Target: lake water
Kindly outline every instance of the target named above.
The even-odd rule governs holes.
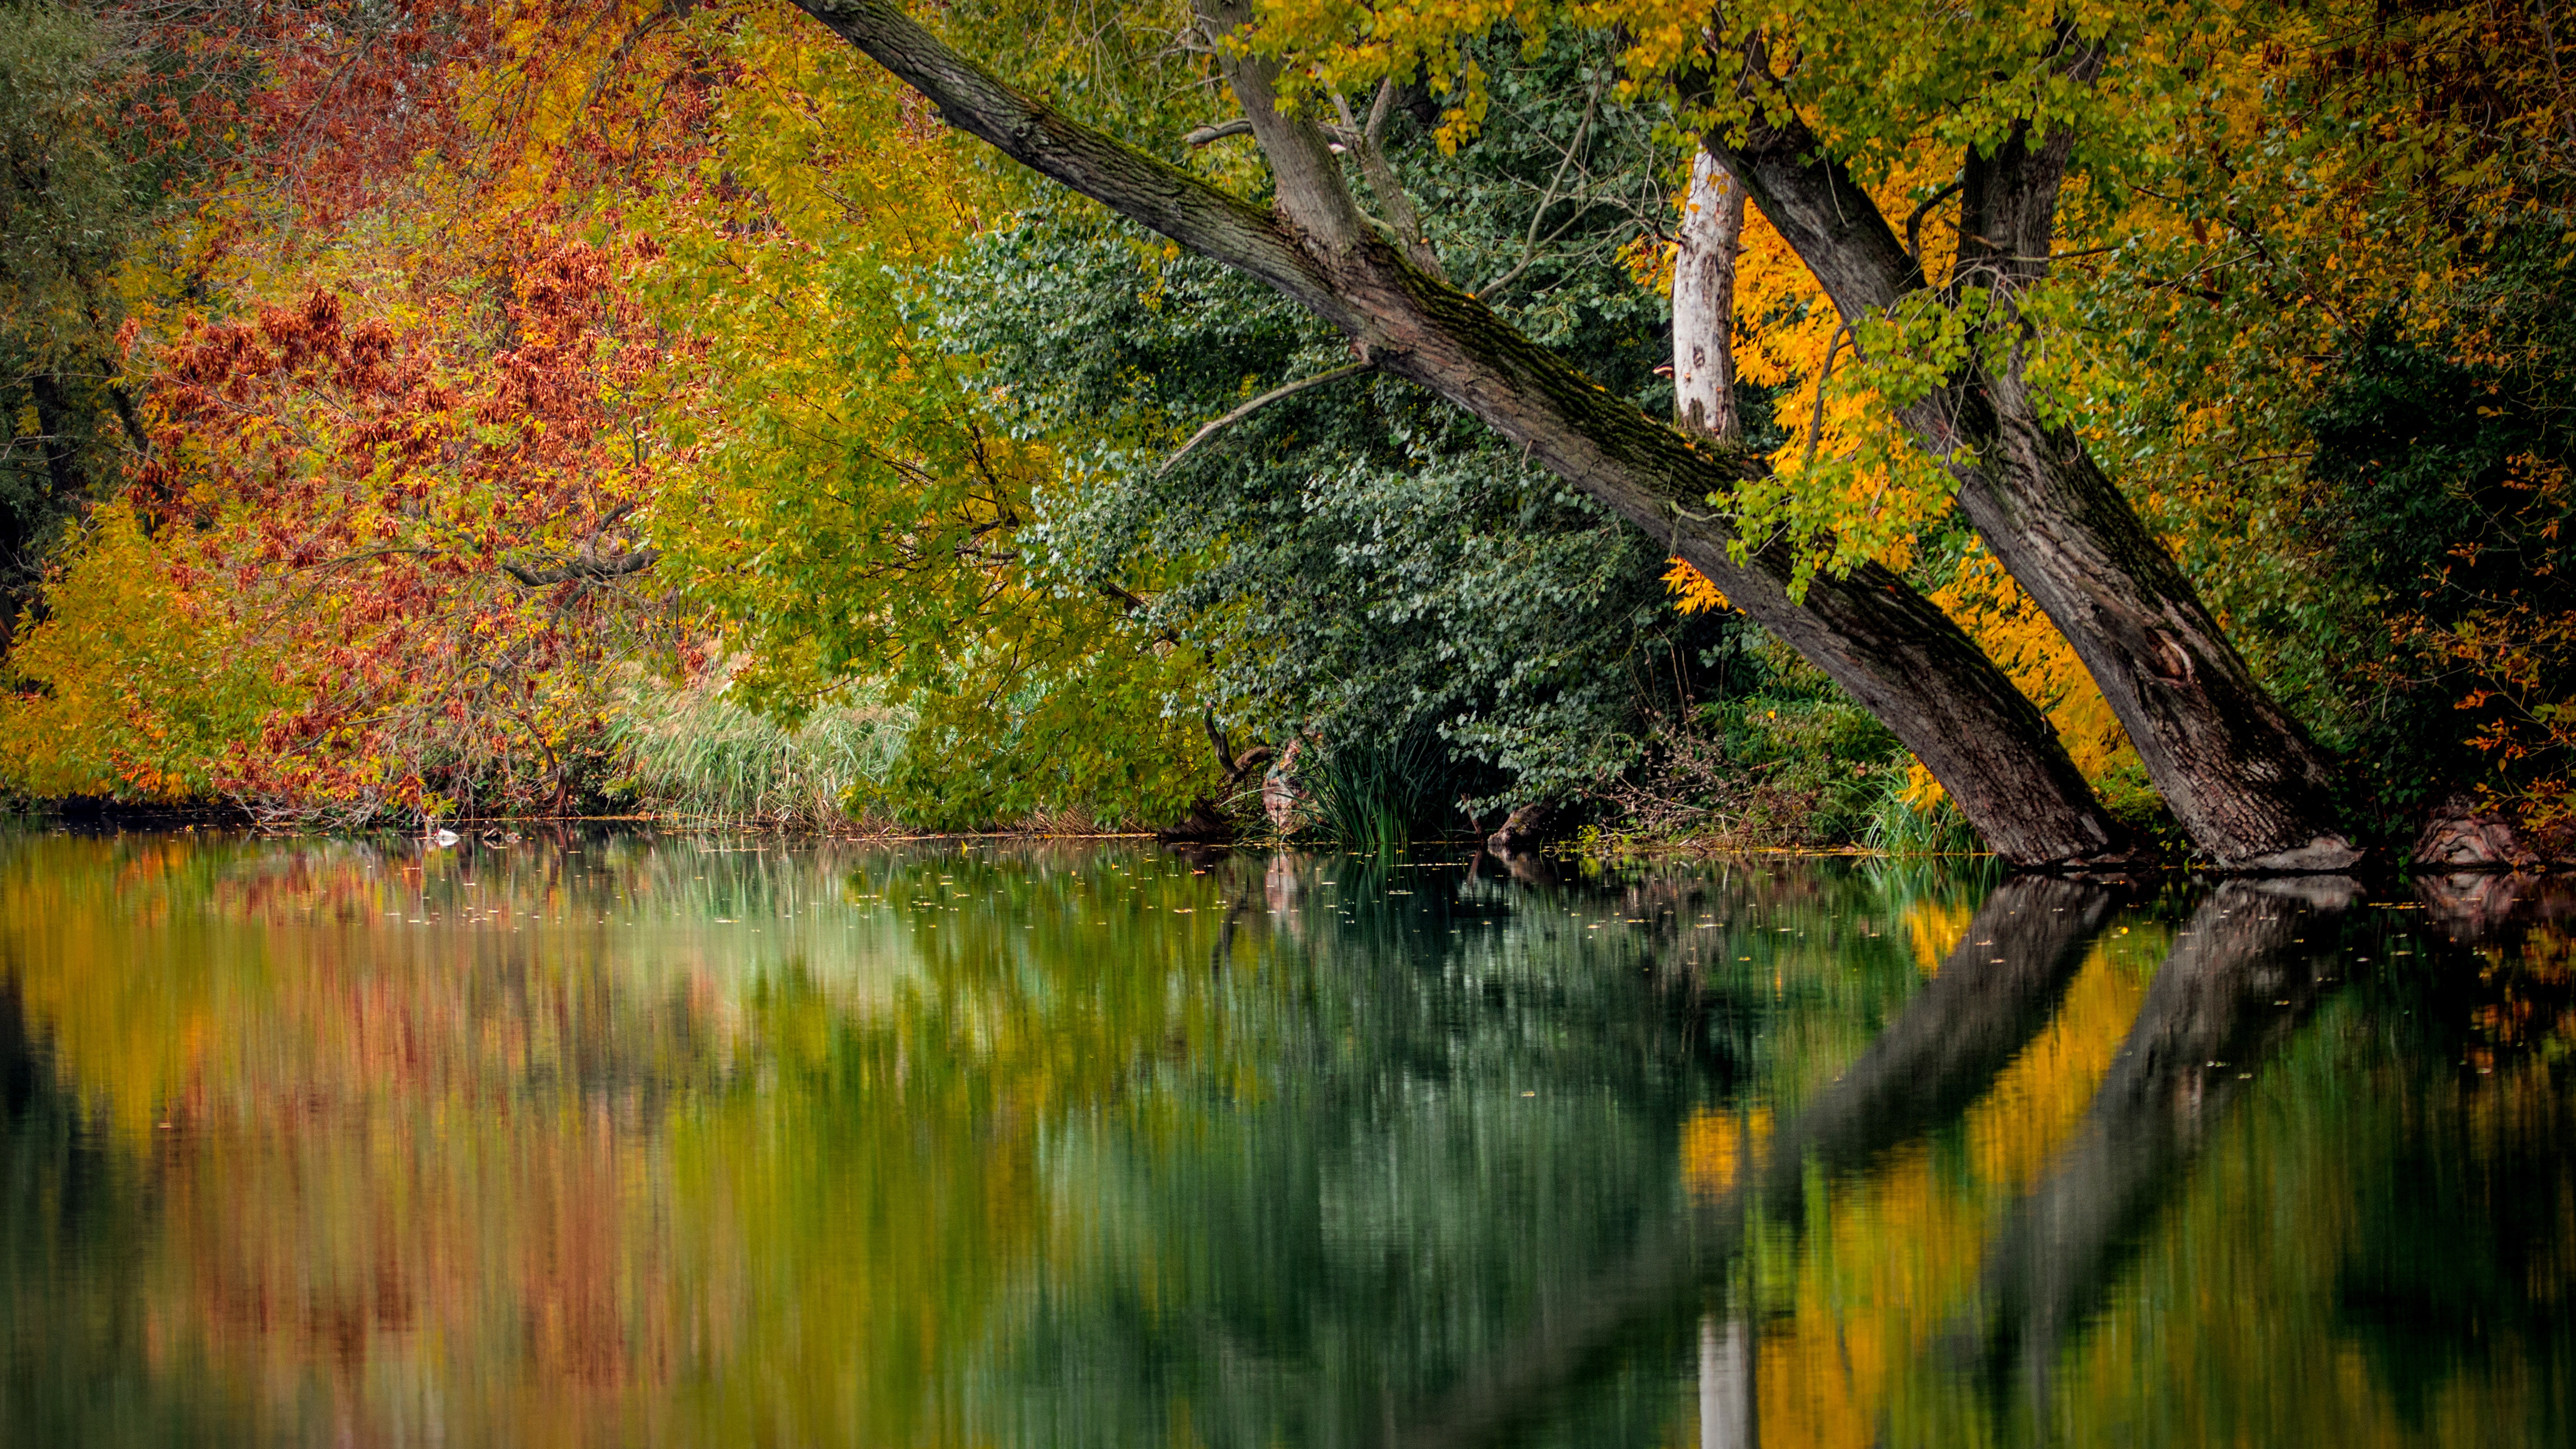
[[[851,845],[634,835],[420,843],[32,833],[0,836],[0,1443],[266,1445],[2500,1445],[2566,1442],[2576,1379],[2576,1114],[2566,1090],[2576,1026],[2569,891],[2528,881],[2083,884],[1887,862],[1774,861],[1593,871],[1482,858],[1181,853],[1137,842]]]

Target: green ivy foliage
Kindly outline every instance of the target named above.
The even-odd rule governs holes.
[[[1427,731],[1440,742],[1441,787],[1407,794],[1482,810],[1513,801],[1567,798],[1639,762],[1657,719],[1684,717],[1713,696],[1715,649],[1750,627],[1734,616],[1680,616],[1661,581],[1665,550],[1523,458],[1482,424],[1406,384],[1363,373],[1323,383],[1255,409],[1171,461],[1195,430],[1284,384],[1346,366],[1352,358],[1328,329],[1257,285],[1084,206],[1060,206],[983,237],[933,282],[931,331],[976,362],[979,382],[1019,438],[1045,440],[1066,462],[1063,480],[1039,492],[1026,544],[1065,585],[1136,597],[1145,626],[1206,661],[1206,700],[1218,718],[1282,746],[1301,737],[1328,753],[1426,757],[1404,745]],[[1430,97],[1406,91],[1391,114],[1386,147],[1446,267],[1516,326],[1651,413],[1670,410],[1668,303],[1620,261],[1669,225],[1669,178],[1643,113],[1609,103],[1618,75],[1601,41],[1557,38],[1527,53],[1514,41],[1485,46],[1489,121],[1456,155],[1439,154]],[[1772,434],[1765,398],[1746,397],[1759,443]]]
[[[1444,404],[1395,381],[1356,377],[1311,388],[1243,417],[1164,472],[1177,435],[1291,378],[1317,374],[1346,361],[1316,325],[1241,279],[1089,215],[1040,213],[984,242],[937,287],[941,332],[976,355],[1019,430],[1057,440],[1072,461],[1065,484],[1040,496],[1031,544],[1068,580],[1138,595],[1149,625],[1204,655],[1217,714],[1279,741],[1310,736],[1327,749],[1380,746],[1427,724],[1439,731],[1464,791],[1485,800],[1562,796],[1635,760],[1647,711],[1676,709],[1696,691],[1697,658],[1727,625],[1676,615],[1661,584],[1662,551]],[[1633,326],[1637,309],[1551,296],[1569,336]]]

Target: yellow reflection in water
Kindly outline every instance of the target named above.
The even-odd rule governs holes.
[[[1759,1160],[1767,1148],[1772,1126],[1770,1109],[1761,1107],[1726,1110],[1702,1106],[1684,1121],[1681,1137],[1682,1169],[1685,1183],[1697,1197],[1711,1200],[1721,1198],[1734,1186],[1743,1168]]]
[[[1915,963],[1926,979],[1937,974],[1941,964],[1964,938],[1975,909],[1975,901],[1924,896],[1914,899],[1904,911],[1903,921]]]
[[[1987,1242],[2017,1189],[2026,1186],[2073,1133],[2137,1013],[2153,963],[2145,940],[2128,936],[2091,951],[2048,1026],[2012,1062],[1961,1123],[1965,1159],[1922,1140],[1900,1148],[1857,1179],[1830,1183],[1810,1175],[1805,1232],[1767,1235],[1756,1253],[1757,1294],[1766,1311],[1756,1377],[1761,1442],[1776,1449],[1843,1449],[1876,1443],[1905,1380],[1975,1290]]]
[[[463,858],[402,847],[50,838],[0,851],[0,965],[64,1092],[148,1178],[153,1209],[124,1260],[136,1276],[80,1283],[66,1310],[98,1321],[139,1302],[146,1364],[157,1379],[208,1370],[228,1385],[246,1440],[493,1443],[971,1443],[962,1406],[935,1391],[1046,1252],[1055,1204],[1037,1161],[1041,1128],[1064,1112],[1111,1102],[1144,1064],[1198,1059],[1220,1072],[1229,1050],[1214,994],[1225,911],[1213,885],[1176,870],[1052,869],[1041,859],[1002,873],[952,855],[874,862],[866,879],[672,844]],[[1149,941],[1114,950],[1094,921],[1156,917]]]

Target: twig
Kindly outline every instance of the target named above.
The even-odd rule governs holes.
[[[1830,343],[1817,384],[1807,443],[1800,465],[1800,475],[1803,479],[1812,463],[1820,441],[1827,388],[1841,347],[1852,331],[1847,321],[1838,327]]]
[[[1601,87],[1597,78],[1587,94],[1585,111],[1532,215],[1519,261],[1501,276],[1474,289],[1472,295],[1487,299],[1527,271],[1534,261],[1542,241],[1540,231],[1547,212],[1559,200],[1559,191],[1568,170],[1574,167],[1582,151],[1595,115]],[[1577,215],[1544,239],[1551,242],[1582,216],[1579,209]]]
[[[1965,182],[1961,180],[1955,180],[1941,188],[1914,208],[1905,223],[1906,252],[1916,263],[1919,270],[1921,264],[1920,237],[1921,225],[1933,209],[1950,196],[1961,191]]]

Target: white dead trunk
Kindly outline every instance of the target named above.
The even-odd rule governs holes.
[[[1745,215],[1746,193],[1705,149],[1695,152],[1681,224],[1672,290],[1672,341],[1676,416],[1686,432],[1732,441],[1741,433],[1734,397],[1735,369],[1732,354],[1732,319],[1736,265]]]

